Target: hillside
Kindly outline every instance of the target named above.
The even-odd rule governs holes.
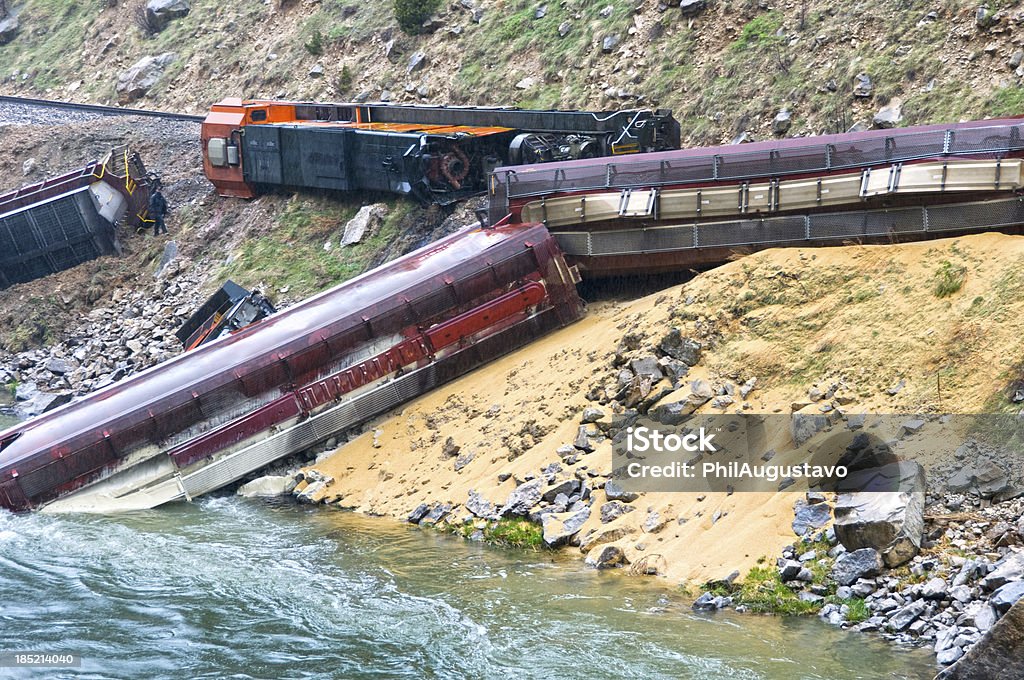
[[[851,413],[976,413],[1010,407],[1009,397],[1021,378],[1019,362],[1024,350],[1024,303],[1017,294],[1024,237],[987,234],[919,244],[763,251],[695,277],[692,281],[636,300],[592,305],[584,320],[489,365],[366,426],[365,432],[314,467],[334,480],[312,498],[362,512],[404,518],[420,504],[451,503],[450,521],[460,527],[472,492],[500,507],[521,480],[545,476],[541,469],[555,463],[568,475],[592,481],[591,516],[580,531],[582,555],[595,544],[614,543],[634,565],[649,554],[661,574],[676,582],[700,583],[738,571],[744,575],[764,557],[773,558],[796,539],[791,526],[797,493],[648,493],[635,502],[636,510],[604,523],[596,511],[606,499],[599,487],[611,470],[611,441],[598,437],[593,451],[570,463],[558,449],[575,441],[591,391],[615,379],[615,354],[633,348],[628,356],[648,356],[672,326],[705,344],[704,356],[685,378],[685,387],[663,397],[661,404],[680,400],[693,380],[705,380],[717,395],[756,379],[754,391],[719,409],[708,402],[700,412],[819,413],[835,408]],[[959,439],[952,437],[935,448],[933,463],[948,462]],[[957,285],[947,286],[947,263],[958,272]],[[928,479],[940,489],[944,478]]]
[[[141,15],[147,0],[17,0],[9,3],[19,25],[0,47],[0,92],[96,102],[128,101],[128,92],[117,93],[118,78],[141,59],[169,54],[153,68],[150,86],[135,105],[199,112],[223,96],[336,100],[355,99],[574,108],[656,106],[673,108],[690,143],[729,142],[746,133],[748,138],[808,134],[844,130],[855,124],[868,125],[884,106],[900,110],[899,125],[1021,113],[1024,96],[1020,87],[1024,9],[1019,1],[979,3],[962,0],[834,3],[806,0],[779,3],[749,0],[610,0],[606,2],[523,0],[436,0],[436,13],[419,35],[407,35],[397,27],[389,0],[361,3],[346,0],[277,0],[259,3],[226,3],[204,0],[164,3],[192,9],[154,35]],[[867,89],[858,78],[863,73],[871,80]]]

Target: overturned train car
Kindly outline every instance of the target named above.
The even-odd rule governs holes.
[[[281,457],[299,451],[427,391],[581,316],[583,305],[576,292],[574,272],[565,263],[553,239],[541,225],[464,230],[250,326],[0,434],[0,508],[99,511],[154,507],[173,500],[188,499],[223,486]]]
[[[1017,230],[1024,221],[1022,164],[1024,160],[1024,120],[1013,118],[790,139],[738,145],[690,149],[611,159],[598,159],[496,169],[489,184],[491,223],[533,221],[548,225],[568,258],[579,264],[584,276],[657,271],[726,261],[734,252],[768,247],[830,245],[847,240],[867,243],[938,238],[987,229]]]
[[[630,110],[603,112],[521,110],[506,108],[414,106],[382,104],[328,104],[227,99],[212,107],[202,126],[204,171],[221,195],[250,198],[267,189],[282,187],[347,191],[368,190],[411,195],[425,202],[448,203],[485,190],[488,172],[501,166],[631,154],[679,148],[680,128],[670,111]]]
[[[113,150],[100,161],[90,163],[83,168],[0,195],[0,289],[39,278],[77,265],[100,256],[119,253],[120,245],[116,230],[117,225],[137,226],[145,220],[148,206],[150,182],[145,168],[138,155],[122,147]]]

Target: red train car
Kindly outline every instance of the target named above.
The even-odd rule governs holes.
[[[299,451],[427,391],[581,316],[584,307],[575,289],[576,277],[543,225],[520,225],[506,228],[464,230],[327,291],[274,316],[0,434],[0,507],[15,510],[33,509],[99,511],[153,507],[174,500],[189,499],[232,482],[278,458]]]

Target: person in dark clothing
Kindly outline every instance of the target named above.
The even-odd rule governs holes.
[[[158,187],[153,190],[150,196],[149,203],[149,216],[154,222],[154,237],[162,233],[167,234],[168,232],[164,222],[165,215],[168,211],[168,205],[166,200]]]

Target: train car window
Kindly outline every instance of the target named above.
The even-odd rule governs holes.
[[[255,110],[250,113],[250,120],[253,122],[259,122],[267,120],[267,110]]]

